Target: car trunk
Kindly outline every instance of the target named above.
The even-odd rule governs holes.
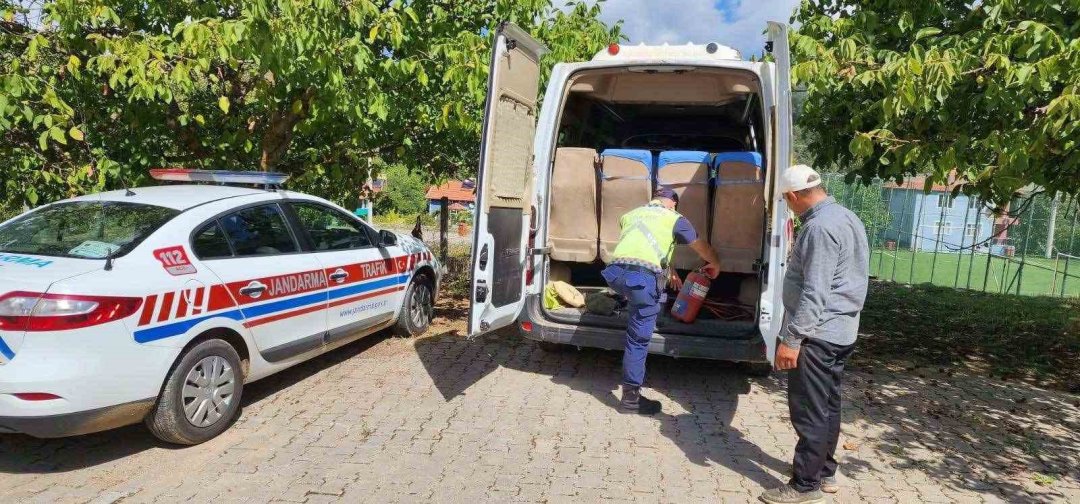
[[[754,74],[745,71],[659,66],[594,70],[573,76],[563,107],[550,180],[548,218],[544,231],[549,252],[545,281],[565,281],[587,295],[593,295],[606,287],[600,273],[610,261],[619,237],[619,216],[648,202],[657,184],[672,188],[681,196],[678,211],[692,223],[700,238],[708,240],[721,256],[721,275],[711,284],[706,303],[693,323],[682,323],[669,314],[677,293],[671,291],[658,322],[657,333],[738,338],[756,334],[761,288],[760,261],[766,234],[765,150],[759,82]],[[612,328],[626,327],[627,310],[607,314],[565,306],[545,310],[545,315],[558,322]],[[675,249],[672,263],[682,278],[704,264],[688,246]]]

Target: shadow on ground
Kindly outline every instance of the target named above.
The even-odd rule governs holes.
[[[1042,502],[1062,497],[1053,487],[1058,480],[1079,481],[1080,447],[1080,404],[1076,396],[942,370],[878,370],[854,370],[846,376],[843,447],[840,451],[843,472],[855,480],[901,478],[911,475],[921,476],[955,490],[997,496],[1013,502]],[[766,487],[782,483],[771,472],[787,475],[791,464],[764,452],[730,423],[754,383],[765,394],[783,401],[787,394],[785,377],[749,378],[737,367],[723,363],[649,356],[647,386],[674,401],[685,413],[659,415],[659,432],[677,445],[694,464],[718,463]],[[575,391],[588,393],[604,406],[615,408],[620,361],[619,352],[567,348],[560,352],[542,351],[512,331],[502,331],[470,342],[450,334],[417,340],[415,348],[435,386],[446,401],[468,392],[470,387],[500,367],[542,375]]]
[[[720,464],[766,488],[783,483],[765,469],[786,475],[790,464],[769,455],[747,440],[743,433],[731,426],[742,397],[750,391],[751,379],[736,365],[700,360],[680,360],[652,355],[649,360],[647,387],[677,403],[681,412],[664,412],[657,416],[659,433],[677,445],[691,462],[698,465]],[[442,397],[447,401],[469,392],[470,387],[501,367],[547,376],[553,382],[590,395],[601,405],[613,409],[617,408],[621,353],[590,349],[579,350],[569,347],[551,347],[539,352],[535,343],[522,339],[515,331],[501,331],[470,342],[449,334],[417,340],[415,346],[418,355]],[[463,368],[460,362],[470,362]]]
[[[168,444],[156,439],[141,423],[104,432],[59,439],[37,439],[29,436],[14,434],[0,434],[0,473],[61,473],[100,465],[155,448],[181,450],[187,447]],[[242,409],[259,403],[280,390],[290,387],[325,370],[357,356],[388,338],[393,337],[389,332],[382,332],[360,340],[254,383],[245,386],[242,403]]]

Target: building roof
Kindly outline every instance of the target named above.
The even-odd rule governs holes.
[[[468,207],[467,207],[460,203],[456,202],[449,206],[449,210],[452,211],[463,211],[468,210]]]
[[[914,176],[905,178],[902,184],[897,184],[893,181],[889,181],[884,184],[885,188],[895,189],[924,190],[927,176]],[[949,192],[961,182],[953,180],[947,184],[934,184],[931,189],[932,192]],[[951,174],[950,179],[952,178]]]
[[[444,197],[451,201],[464,202],[475,202],[475,185],[470,181],[454,180],[450,180],[438,186],[430,186],[426,194],[425,198],[429,200],[438,200]]]

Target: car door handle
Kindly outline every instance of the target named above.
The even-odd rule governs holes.
[[[332,280],[338,283],[344,282],[349,276],[348,272],[340,268],[337,269],[328,277]]]
[[[257,299],[267,290],[267,286],[257,281],[253,281],[247,285],[239,290],[239,293],[246,296]]]

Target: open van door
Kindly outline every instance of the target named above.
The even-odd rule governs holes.
[[[540,75],[540,58],[548,49],[515,25],[503,22],[496,32],[492,54],[482,136],[480,165],[478,172],[472,263],[471,299],[468,333],[473,336],[507,326],[515,322],[525,303],[525,262],[529,251],[526,250],[532,202],[534,198],[533,147],[538,114],[538,98]]]
[[[774,363],[779,334],[784,320],[782,289],[794,221],[779,190],[780,175],[791,166],[793,147],[793,116],[790,50],[788,36],[790,27],[782,23],[770,21],[767,28],[768,43],[767,47],[773,55],[773,71],[770,80],[773,92],[772,131],[771,145],[772,149],[770,219],[769,256],[764,288],[762,294],[759,328],[763,337],[769,362]]]

